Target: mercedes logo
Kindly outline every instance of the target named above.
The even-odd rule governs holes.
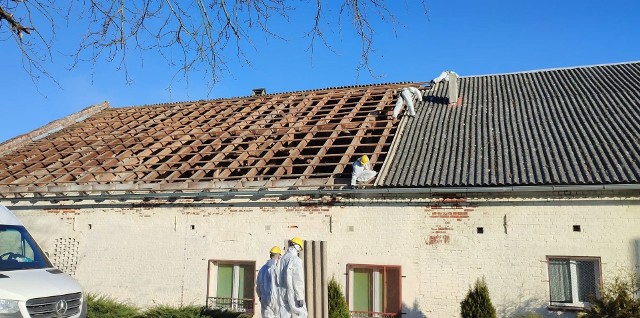
[[[64,300],[59,300],[59,301],[55,303],[55,312],[60,316],[66,313],[68,308],[68,305],[66,301]]]

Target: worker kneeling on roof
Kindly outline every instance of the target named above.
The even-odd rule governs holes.
[[[353,163],[353,169],[351,181],[351,186],[356,186],[358,182],[365,183],[373,179],[377,175],[376,171],[372,170],[371,164],[369,163],[369,159],[367,155],[364,155]]]

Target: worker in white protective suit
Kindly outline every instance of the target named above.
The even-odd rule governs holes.
[[[363,155],[363,156],[356,160],[352,165],[353,168],[351,182],[351,186],[356,186],[358,182],[364,183],[369,181],[373,179],[377,175],[377,171],[373,171],[367,155]]]
[[[457,77],[459,77],[458,74],[452,71],[443,71],[438,77],[434,78],[431,82],[433,84],[437,84],[444,81],[449,81],[450,77],[450,74],[452,74],[456,76]]]
[[[416,87],[403,87],[398,94],[396,105],[393,111],[393,118],[397,118],[404,104],[406,104],[408,109],[408,116],[415,117],[414,99],[421,100],[422,94]]]
[[[278,279],[281,300],[280,315],[281,318],[304,318],[308,317],[307,308],[305,302],[305,281],[302,261],[298,255],[303,249],[304,245],[302,239],[298,237],[294,237],[289,241],[287,250],[280,260],[279,264]]]
[[[279,310],[280,306],[279,295],[279,291],[277,285],[278,262],[282,254],[282,250],[277,246],[273,246],[270,251],[270,259],[262,267],[259,271],[256,281],[256,291],[261,304],[261,312],[262,318],[279,318]]]

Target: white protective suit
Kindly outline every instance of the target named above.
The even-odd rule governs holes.
[[[281,318],[304,318],[308,317],[307,308],[305,302],[305,285],[304,270],[302,261],[298,255],[298,251],[294,246],[290,246],[287,251],[282,257],[279,262],[278,280],[281,300],[280,315]]]
[[[408,112],[408,116],[415,116],[414,99],[421,99],[422,94],[417,88],[413,87],[405,87],[399,92],[397,100],[396,105],[393,111],[393,118],[397,118],[404,104],[407,104]]]
[[[278,266],[276,260],[270,258],[264,266],[259,270],[256,282],[256,291],[261,303],[261,314],[263,318],[279,318],[279,309],[280,305],[279,296],[279,292],[277,286],[277,278]]]
[[[439,83],[443,81],[449,81],[449,74],[456,74],[454,75],[458,76],[458,74],[452,71],[443,71],[438,77],[434,78],[431,82],[435,84]]]
[[[377,174],[377,171],[372,170],[370,162],[366,164],[362,164],[362,163],[359,157],[352,165],[353,170],[352,172],[351,185],[356,186],[358,182],[367,182],[374,178]]]

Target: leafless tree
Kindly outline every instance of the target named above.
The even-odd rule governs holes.
[[[307,35],[310,40],[311,57],[317,40],[331,49],[331,45],[326,36],[324,20],[327,11],[337,12],[340,31],[345,17],[350,21],[344,24],[351,27],[361,42],[359,70],[365,69],[372,73],[369,60],[374,41],[374,30],[371,19],[379,19],[395,29],[396,22],[394,11],[409,7],[409,2],[414,1],[427,12],[424,0],[407,0],[403,3],[395,0],[344,0],[340,1],[302,0],[197,0],[190,1],[170,0],[95,0],[71,1],[64,5],[52,0],[0,0],[0,39],[6,46],[12,40],[21,51],[25,70],[34,80],[44,76],[55,80],[48,72],[46,63],[50,58],[59,24],[63,21],[87,30],[73,54],[72,67],[82,63],[96,63],[104,61],[115,63],[125,72],[127,80],[131,79],[127,71],[128,57],[132,51],[148,51],[162,55],[176,70],[175,75],[186,77],[191,71],[198,70],[205,71],[212,84],[216,83],[227,68],[229,55],[224,52],[233,52],[232,57],[244,63],[250,63],[244,50],[256,47],[252,40],[256,34],[263,34],[271,38],[282,39],[282,35],[272,30],[273,21],[287,21],[302,2],[311,2],[316,7],[315,16],[309,18],[310,23]]]

